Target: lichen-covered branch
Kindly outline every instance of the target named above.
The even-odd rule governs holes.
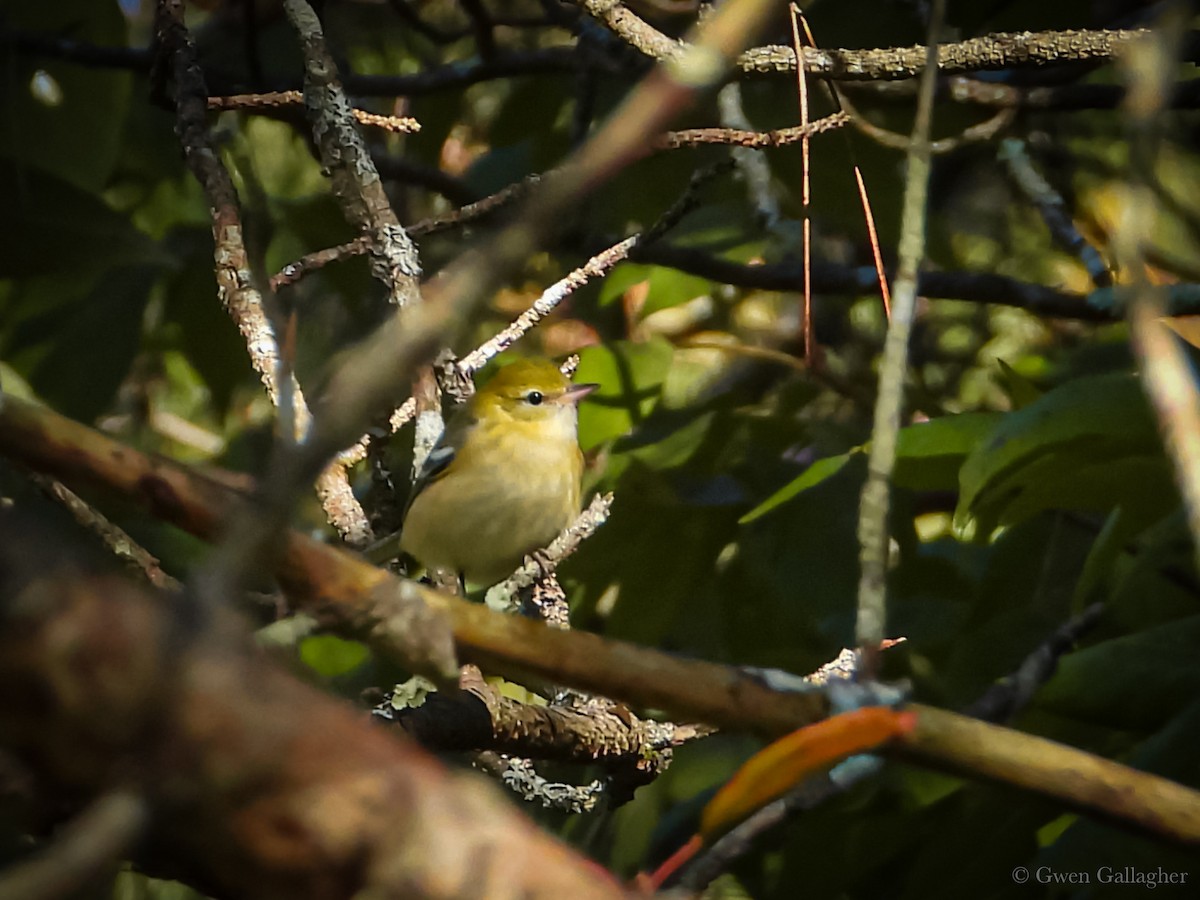
[[[402,307],[419,300],[419,280],[421,272],[416,247],[395,216],[372,159],[357,129],[355,114],[339,81],[336,66],[326,47],[321,23],[306,0],[284,0],[284,7],[299,37],[305,60],[304,102],[323,165],[330,174],[333,190],[348,220],[368,237],[372,272],[388,289],[390,302]]]
[[[184,24],[183,0],[159,0],[154,24],[164,71],[169,73],[170,96],[175,108],[177,133],[189,168],[203,189],[212,216],[216,281],[220,300],[244,337],[251,361],[275,407],[279,405],[281,390],[277,378],[280,367],[278,342],[252,278],[244,241],[237,192],[214,144],[206,124],[207,89],[194,44]],[[290,394],[294,404],[297,435],[304,435],[311,418],[298,385],[293,383]]]
[[[857,50],[803,48],[805,72],[842,80],[891,80],[917,77],[931,64],[941,74],[1035,66],[1053,63],[1111,60],[1140,33],[1136,30],[1079,30],[1048,32],[993,33],[977,38],[941,44],[935,57],[930,58],[927,46]],[[687,43],[666,36],[617,0],[582,0],[587,11],[632,46],[653,59],[670,59],[685,51]],[[796,71],[796,53],[788,46],[761,46],[743,52],[737,59],[737,68],[743,73],[774,74]]]

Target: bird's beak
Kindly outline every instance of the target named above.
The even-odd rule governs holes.
[[[600,385],[593,383],[572,384],[556,402],[564,405],[571,404],[577,404],[585,397],[593,391],[597,389]]]

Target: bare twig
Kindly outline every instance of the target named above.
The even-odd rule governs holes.
[[[1099,622],[1105,612],[1105,603],[1095,603],[1066,622],[1029,654],[1013,674],[1005,677],[993,685],[964,711],[965,715],[991,722],[1002,723],[1010,721],[1027,705],[1037,691],[1057,670],[1058,662],[1062,655],[1072,649],[1078,640]]]
[[[208,131],[205,118],[207,90],[193,42],[184,24],[182,0],[159,0],[155,25],[159,46],[170,72],[171,94],[176,109],[176,128],[187,162],[208,200],[213,222],[215,272],[220,298],[245,340],[252,364],[259,375],[273,404],[278,408],[281,391],[276,377],[280,367],[277,339],[264,309],[261,295],[251,281],[249,261],[243,239],[239,206],[235,188]],[[292,385],[299,437],[307,430],[309,415],[298,385]]]
[[[513,183],[495,194],[441,216],[421,220],[407,227],[406,231],[412,237],[418,237],[465,225],[487,216],[526,194],[540,180],[540,176],[530,176],[521,181]],[[308,254],[297,261],[284,266],[270,281],[274,289],[293,283],[313,271],[332,263],[366,253],[369,245],[367,238],[359,238],[345,244]]]
[[[1037,170],[1029,156],[1025,143],[1018,138],[1008,138],[1001,143],[999,155],[1014,183],[1040,213],[1052,236],[1063,248],[1076,255],[1084,264],[1094,284],[1099,288],[1112,285],[1112,276],[1107,265],[1097,249],[1082,236],[1072,221],[1062,197]]]
[[[588,506],[543,552],[528,559],[507,580],[489,590],[488,603],[494,608],[515,612],[520,608],[519,593],[539,580],[553,573],[559,563],[570,555],[607,520],[613,499],[612,493],[597,494]]]
[[[804,63],[807,73],[847,80],[907,79],[921,75],[928,65],[945,74],[977,70],[1036,66],[1054,62],[1075,62],[1112,59],[1140,32],[1132,30],[1070,30],[1055,32],[994,33],[986,36],[943,45],[934,58],[924,46],[859,51],[804,49]],[[663,34],[622,4],[608,0],[582,0],[586,10],[632,46],[653,59],[671,58],[684,51],[685,43]],[[744,73],[788,73],[796,71],[796,53],[788,46],[762,46],[741,53],[736,66]]]
[[[304,102],[303,93],[299,91],[281,91],[256,94],[248,94],[208,97],[207,104],[209,109],[218,111],[237,110],[257,111],[302,106]],[[358,123],[394,133],[414,133],[420,131],[420,123],[410,117],[380,115],[355,108],[350,111]]]
[[[840,128],[850,121],[850,117],[843,113],[835,113],[810,123],[765,132],[732,128],[700,128],[669,132],[655,143],[663,149],[674,149],[686,146],[712,144],[757,149],[782,146],[803,141],[810,137]]]
[[[804,60],[806,72],[841,80],[874,80],[911,78],[922,74],[928,65],[935,65],[941,74],[1041,66],[1053,63],[1104,61],[1115,58],[1138,34],[1138,30],[1065,30],[1057,32],[1029,33],[993,33],[982,37],[944,44],[938,50],[936,61],[929,61],[928,47],[891,48],[862,51],[804,49]],[[737,64],[743,72],[768,73],[793,72],[796,67],[796,58],[790,47],[758,47],[741,55]]]
[[[933,0],[928,28],[930,42],[908,157],[899,252],[900,264],[892,289],[892,309],[880,371],[866,481],[862,491],[858,529],[861,568],[857,602],[856,640],[863,654],[866,675],[874,675],[880,645],[885,635],[886,607],[886,579],[890,546],[888,522],[890,501],[890,480],[895,461],[897,436],[900,428],[910,335],[915,314],[918,270],[924,254],[927,192],[930,166],[930,134],[936,72],[939,50],[936,40],[943,19],[945,0]]]
[[[493,337],[458,361],[457,368],[464,374],[469,375],[482,368],[489,361],[516,342],[558,307],[562,301],[588,282],[604,276],[620,262],[628,258],[629,252],[639,243],[640,235],[634,235],[616,244],[589,259],[585,265],[573,271],[543,292],[525,312]]]
[[[966,144],[991,141],[1015,121],[1017,109],[1002,106],[984,121],[968,126],[956,134],[930,142],[930,153],[935,156],[947,154],[956,151]],[[907,152],[910,143],[910,137],[874,124],[855,107],[843,92],[840,102],[851,115],[850,124],[861,133],[882,146]]]
[[[126,569],[137,574],[155,587],[166,590],[178,590],[181,585],[177,580],[163,571],[158,560],[124,531],[59,481],[37,473],[31,473],[30,477],[45,493],[66,508],[78,524],[96,535],[108,550],[125,565]]]

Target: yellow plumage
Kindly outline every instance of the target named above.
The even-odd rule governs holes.
[[[476,584],[490,585],[509,575],[528,554],[549,544],[579,513],[583,459],[578,445],[576,403],[596,386],[574,385],[548,360],[521,360],[504,367],[464,405],[454,412],[414,489],[399,538],[399,548],[426,566],[455,573]],[[367,553],[378,561],[379,553]]]

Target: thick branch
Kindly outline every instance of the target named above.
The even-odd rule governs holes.
[[[823,717],[829,709],[823,695],[773,690],[749,672],[607,640],[595,635],[551,628],[524,618],[508,616],[388,575],[353,555],[289,532],[273,570],[295,604],[359,634],[380,652],[411,667],[445,676],[445,658],[422,644],[439,639],[438,619],[449,623],[459,655],[483,668],[519,681],[529,678],[567,684],[639,707],[660,709],[679,719],[776,737]],[[893,752],[911,760],[1032,790],[1077,808],[1172,841],[1200,846],[1200,794],[1177,784],[1050,741],[916,704],[917,728]],[[151,459],[45,409],[5,396],[0,403],[0,452],[73,484],[92,481],[146,505],[158,516],[210,541],[219,533],[224,520],[236,514],[240,501],[233,492],[165,461]],[[387,603],[404,603],[394,613]],[[306,719],[305,730],[320,731]]]
[[[156,815],[153,832],[158,846],[185,863],[219,896],[286,897],[307,900],[359,897],[465,898],[470,897],[624,897],[620,886],[521,816],[478,776],[451,772],[408,741],[395,740],[356,711],[270,664],[248,638],[241,624],[222,614],[200,628],[179,603],[163,602],[117,577],[71,570],[52,537],[36,536],[6,512],[0,542],[0,740],[51,784],[88,795],[102,793],[120,773],[136,773]]]

